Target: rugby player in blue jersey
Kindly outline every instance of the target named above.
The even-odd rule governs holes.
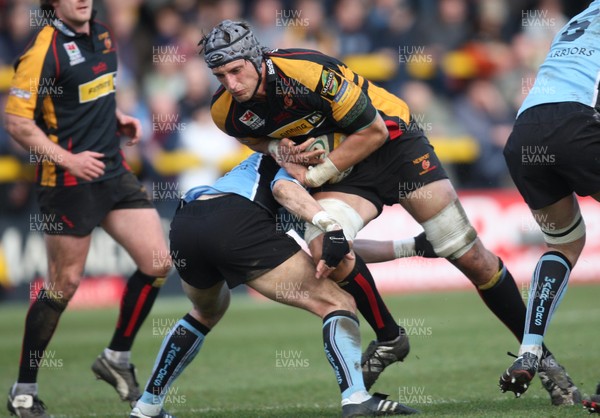
[[[517,397],[525,392],[542,363],[542,343],[551,319],[565,293],[570,274],[578,259],[584,246],[586,230],[576,196],[591,196],[598,201],[600,197],[600,104],[598,96],[600,76],[600,0],[595,0],[585,10],[570,20],[557,34],[546,58],[539,70],[534,84],[520,109],[512,132],[503,152],[512,177],[543,233],[547,249],[536,265],[531,281],[524,334],[517,358],[500,378],[501,391],[513,391]]]
[[[173,382],[197,354],[209,332],[225,314],[230,300],[230,288],[244,284],[273,300],[307,310],[323,319],[323,337],[325,353],[335,373],[342,395],[342,412],[344,417],[400,415],[414,414],[415,410],[377,395],[368,395],[363,380],[360,365],[360,334],[353,298],[332,281],[317,278],[313,262],[294,240],[277,228],[276,217],[278,206],[271,192],[270,184],[280,168],[271,157],[255,153],[211,186],[195,187],[186,193],[171,224],[170,243],[174,263],[182,279],[183,289],[193,305],[193,309],[177,323],[163,341],[151,376],[140,399],[132,411],[130,417],[145,418],[168,418],[173,416],[163,410],[163,402]],[[322,256],[324,266],[335,267],[350,250],[340,225],[300,186],[298,196],[303,193],[303,211],[327,237]],[[298,289],[300,297],[294,292],[277,292],[281,287]]]

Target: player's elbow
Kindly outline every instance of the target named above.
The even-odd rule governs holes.
[[[8,114],[6,112],[5,116],[4,121],[5,128],[9,135],[13,137],[15,137],[18,132],[19,125],[19,121],[18,120],[14,115]]]
[[[272,192],[273,196],[276,200],[278,202],[281,204],[286,201],[286,196],[288,196],[289,192],[289,187],[287,187],[289,182],[284,180],[279,180],[274,183],[272,187]]]
[[[27,136],[31,125],[34,121],[22,117],[6,113],[4,122],[5,124],[5,128],[9,135],[18,142],[23,138]]]
[[[373,129],[372,136],[374,140],[374,144],[378,148],[383,145],[386,141],[388,137],[389,133],[385,124],[385,123],[379,114],[375,121],[371,126]]]

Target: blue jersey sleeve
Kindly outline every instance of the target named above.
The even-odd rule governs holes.
[[[302,184],[290,175],[288,173],[284,168],[280,168],[278,172],[276,174],[272,182],[271,183],[271,190],[272,190],[276,182],[281,180],[294,182],[295,183],[303,187],[304,187]]]

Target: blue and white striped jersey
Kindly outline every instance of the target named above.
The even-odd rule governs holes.
[[[584,11],[573,18],[561,29],[554,39],[549,52],[544,62],[540,68],[533,86],[518,112],[520,114],[527,109],[540,104],[563,102],[578,102],[591,107],[596,107],[598,103],[598,89],[600,81],[600,0],[594,0]]]

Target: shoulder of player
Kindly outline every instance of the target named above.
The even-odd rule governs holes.
[[[284,60],[303,61],[307,61],[327,66],[330,65],[343,65],[340,61],[333,57],[324,54],[318,51],[307,49],[296,48],[292,49],[276,49],[265,54],[266,57],[272,59],[274,63],[281,62]]]
[[[20,56],[23,56],[33,50],[37,52],[41,50],[48,50],[52,43],[53,38],[57,32],[55,28],[51,25],[47,25],[37,30],[31,37],[28,43]]]
[[[14,67],[15,71],[23,71],[24,69],[19,66],[21,62],[26,60],[28,63],[35,62],[35,66],[42,65],[47,58],[54,55],[49,53],[52,49],[52,47],[56,40],[57,31],[53,26],[48,25],[41,28],[35,33],[32,35],[31,39],[20,56],[14,61]],[[27,68],[29,71],[29,63]]]
[[[213,119],[217,118],[221,119],[222,118],[224,119],[229,112],[232,105],[233,101],[231,94],[221,85],[217,90],[212,96],[210,108]]]
[[[110,36],[111,30],[109,26],[105,23],[96,19],[91,20],[92,28],[91,26],[92,33],[100,33],[108,32]]]
[[[304,49],[289,49],[287,50],[276,50],[266,54],[267,62],[267,74],[276,73],[276,77],[272,78],[282,79],[286,80],[293,79],[315,92],[324,77],[328,76],[326,72],[332,70],[336,72],[342,73],[344,67],[343,63],[332,57],[323,54],[317,51]]]
[[[244,113],[239,113],[242,109],[238,106],[236,106],[232,96],[222,85],[213,95],[210,108],[211,116],[214,122],[219,129],[230,136],[237,137],[241,137],[245,136],[245,133],[236,129],[236,125],[235,121]]]

